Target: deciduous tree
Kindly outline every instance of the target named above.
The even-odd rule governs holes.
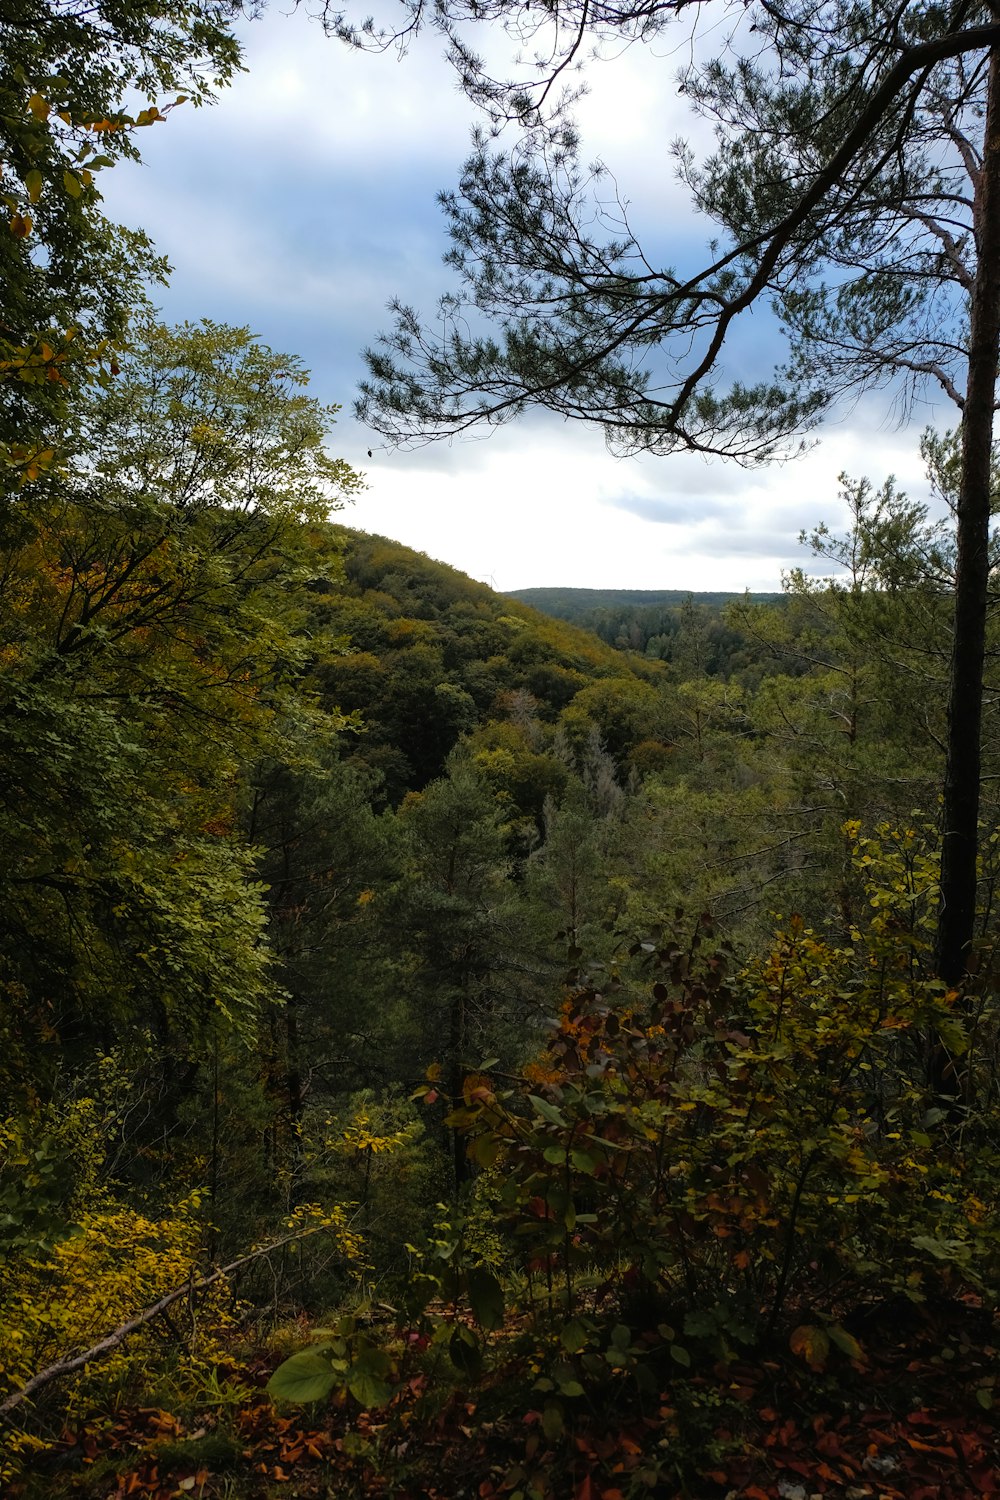
[[[240,68],[240,50],[230,26],[241,7],[237,0],[166,0],[151,7],[138,0],[100,0],[92,5],[70,0],[4,0],[0,7],[0,193],[5,219],[0,226],[0,277],[4,289],[0,333],[0,484],[37,480],[59,450],[66,392],[102,369],[113,368],[115,347],[134,307],[144,302],[144,280],[163,277],[165,268],[143,231],[125,229],[109,221],[101,211],[100,173],[122,159],[138,157],[137,132],[164,121],[176,103],[205,104]]]

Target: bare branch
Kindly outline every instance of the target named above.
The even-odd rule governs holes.
[[[246,1266],[271,1254],[289,1244],[329,1229],[328,1225],[315,1225],[279,1239],[201,1277],[191,1279],[182,1286],[166,1294],[153,1304],[143,1309],[89,1349],[57,1361],[34,1376],[25,1385],[8,1396],[0,1405],[0,1417],[6,1418],[19,1405],[58,1379],[74,1373],[114,1352],[133,1334],[164,1313],[180,1300],[202,1292]]]

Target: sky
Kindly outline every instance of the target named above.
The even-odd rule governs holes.
[[[405,452],[388,450],[350,414],[367,347],[391,322],[385,306],[394,295],[429,314],[451,281],[440,260],[449,246],[435,194],[455,183],[476,118],[432,38],[422,38],[407,56],[362,54],[332,40],[303,12],[274,10],[240,27],[247,70],[211,109],[182,106],[142,136],[143,163],[119,165],[100,181],[110,216],[145,229],[174,267],[170,283],[156,298],[171,323],[202,318],[249,327],[275,350],[296,354],[312,372],[310,394],[343,407],[329,447],[365,474],[369,487],[340,518],[359,529],[392,537],[503,591],[538,586],[773,591],[785,569],[810,563],[797,537],[823,520],[835,531],[847,514],[837,492],[840,472],[881,482],[892,473],[911,496],[927,495],[916,436],[927,421],[947,425],[949,413],[926,410],[900,431],[877,396],[824,425],[806,457],[756,470],[691,454],[620,459],[608,454],[600,432],[539,412],[501,429]],[[600,159],[610,168],[640,239],[689,250],[709,238],[710,226],[693,215],[666,148],[679,133],[705,145],[704,127],[687,117],[675,86],[680,44],[662,39],[653,50],[634,47],[588,71],[591,91],[579,108],[584,161]],[[766,311],[754,311],[741,330],[732,358],[749,373],[755,349],[776,350],[775,328]]]

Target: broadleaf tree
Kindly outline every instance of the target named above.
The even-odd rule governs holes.
[[[68,0],[0,0],[0,269],[4,290],[0,335],[0,480],[19,486],[38,479],[61,449],[61,420],[68,392],[115,365],[115,348],[135,307],[144,304],[146,282],[164,277],[166,267],[144,232],[115,225],[101,211],[100,174],[122,159],[137,159],[142,130],[164,123],[173,107],[208,103],[239,71],[241,53],[231,25],[243,9],[238,0],[166,0],[151,6],[140,0],[98,0],[94,5]]]
[[[929,385],[957,406],[961,427],[953,643],[943,818],[942,898],[936,950],[938,972],[951,985],[965,973],[975,916],[983,662],[989,561],[990,469],[1000,316],[1000,6],[908,0],[889,8],[873,0],[770,0],[739,6],[557,0],[537,24],[509,0],[446,0],[432,12],[410,0],[407,25],[441,28],[468,90],[494,117],[518,120],[522,132],[512,150],[481,132],[455,192],[443,195],[459,287],[443,298],[435,321],[395,303],[395,326],[368,355],[370,378],[362,388],[359,412],[395,443],[448,435],[481,423],[498,425],[534,405],[600,425],[617,451],[666,454],[686,448],[757,463],[786,450],[843,395],[890,382],[911,395]],[[577,134],[555,87],[592,39],[652,40],[693,18],[729,24],[725,61],[699,62],[699,46],[679,83],[697,110],[717,122],[717,149],[699,169],[682,147],[678,162],[697,202],[723,230],[696,271],[664,265],[638,245],[620,204],[610,225],[580,160]],[[464,38],[475,20],[551,28],[551,65],[528,84],[490,79]],[[772,302],[790,334],[790,358],[757,384],[726,381],[725,346],[740,318],[762,301]],[[328,25],[349,32],[344,14],[329,13]]]
[[[48,1040],[58,1062],[155,1025],[165,1058],[177,1059],[217,1015],[247,1035],[276,986],[263,936],[267,914],[252,847],[239,826],[240,785],[261,757],[281,754],[288,739],[291,690],[310,647],[292,582],[326,576],[337,562],[310,549],[308,521],[341,505],[361,484],[359,476],[322,446],[331,413],[300,390],[307,378],[295,358],[273,353],[241,329],[205,324],[173,330],[152,325],[138,333],[115,382],[77,402],[78,450],[62,474],[9,499],[10,543],[0,549],[0,878],[5,918],[0,940],[0,991],[9,1001],[9,1057],[43,1093]],[[332,710],[321,717],[325,733],[342,722]]]

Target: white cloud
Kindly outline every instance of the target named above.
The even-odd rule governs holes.
[[[207,317],[249,325],[276,348],[299,354],[315,371],[311,390],[322,401],[349,404],[362,368],[360,351],[388,323],[385,304],[394,293],[429,312],[449,279],[439,260],[447,245],[434,191],[455,181],[473,116],[430,38],[404,60],[349,52],[297,11],[246,26],[248,74],[211,110],[180,109],[143,139],[147,165],[107,173],[108,208],[125,222],[144,225],[177,268],[164,308],[172,319]],[[367,530],[384,532],[504,588],[544,585],[775,589],[782,569],[803,560],[796,534],[823,519],[838,524],[837,473],[842,468],[880,480],[893,471],[905,486],[923,483],[913,438],[884,430],[884,407],[864,405],[804,460],[760,472],[686,455],[621,461],[608,455],[599,433],[539,415],[480,440],[387,455],[354,421],[344,417],[331,445],[369,473],[372,489],[345,518]],[[668,143],[685,125],[673,78],[681,61],[662,44],[647,52],[637,47],[593,69],[591,94],[581,106],[585,160],[600,155],[622,174],[621,190],[631,198],[635,225],[679,256],[707,234],[674,178]],[[775,350],[773,322],[757,311],[733,357]]]

